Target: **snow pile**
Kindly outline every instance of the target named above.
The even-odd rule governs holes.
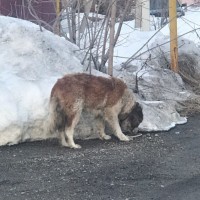
[[[139,128],[141,131],[145,131],[149,132],[149,130],[154,131],[167,131],[174,127],[175,127],[176,124],[183,124],[187,122],[187,119],[183,117],[180,117],[175,108],[174,105],[169,102],[159,101],[144,101],[142,102],[144,113],[144,117],[143,121],[140,125]]]
[[[57,36],[46,30],[40,32],[39,27],[32,23],[22,20],[0,16],[0,81],[0,133],[0,145],[17,143],[22,140],[46,137],[42,133],[40,129],[47,112],[50,91],[57,79],[67,73],[70,73],[84,71],[79,59],[73,51],[77,50],[76,46]]]

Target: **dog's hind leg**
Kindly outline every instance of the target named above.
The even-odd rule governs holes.
[[[77,144],[75,144],[73,137],[74,133],[74,129],[78,122],[79,121],[81,112],[79,112],[75,114],[74,117],[69,118],[68,116],[68,124],[66,126],[65,131],[65,135],[67,140],[67,144],[66,145],[64,141],[64,147],[65,146],[72,148],[81,148],[81,146]],[[62,139],[64,140],[64,138]]]
[[[60,136],[59,134],[60,138],[60,141],[62,146],[67,147],[69,147],[69,145],[66,140],[65,135],[65,131],[60,132]]]
[[[105,123],[102,116],[96,116],[95,121],[96,119],[96,125],[97,129],[100,139],[108,140],[111,139],[111,136],[110,136],[106,134],[105,133],[104,128],[105,130]]]

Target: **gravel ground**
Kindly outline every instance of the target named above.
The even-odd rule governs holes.
[[[77,141],[78,144],[82,145],[82,149],[75,150],[61,147],[56,140],[23,143],[19,145],[0,147],[0,200],[90,200],[174,200],[196,200],[200,198],[200,135],[199,131],[200,115],[189,118],[188,123],[184,125],[180,125],[168,132],[163,132],[144,134],[128,143],[120,142],[113,137],[110,141],[93,140],[83,141]]]

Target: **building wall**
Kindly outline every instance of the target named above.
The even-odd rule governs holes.
[[[23,19],[31,21],[37,24],[40,22],[44,27],[50,30],[51,28],[49,27],[52,26],[55,21],[56,17],[55,6],[55,1],[51,1],[41,0],[33,1],[32,8],[33,8],[32,13],[36,12],[34,13],[38,16],[37,17],[34,17],[31,13],[28,5],[27,0],[0,0],[0,14],[2,15],[14,17]],[[46,23],[50,25],[50,26],[47,26]]]

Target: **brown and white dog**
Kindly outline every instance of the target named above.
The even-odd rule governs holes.
[[[126,122],[131,131],[140,124],[143,119],[142,107],[135,100],[133,92],[127,88],[127,86],[122,80],[113,77],[109,78],[99,77],[82,73],[77,73],[79,74],[66,75],[62,78],[58,80],[52,89],[50,99],[50,122],[49,127],[50,131],[59,131],[60,135],[61,143],[64,146],[74,148],[81,148],[79,144],[75,144],[73,137],[74,133],[74,129],[78,122],[83,109],[87,109],[89,112],[93,112],[97,121],[97,128],[100,138],[107,140],[111,138],[108,134],[107,136],[104,131],[105,127],[105,120],[111,127],[116,137],[123,141],[130,141],[129,137],[123,134],[120,125]]]

